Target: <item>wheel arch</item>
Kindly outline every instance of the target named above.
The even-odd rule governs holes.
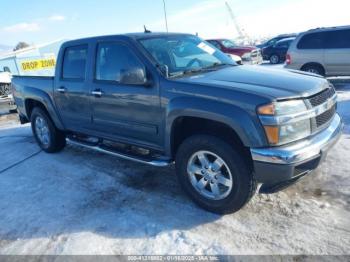
[[[326,70],[324,66],[319,62],[306,62],[308,63],[303,64],[300,69],[303,71],[305,71],[305,68],[309,66],[314,66],[319,67],[322,71],[323,75],[326,75]]]
[[[26,88],[25,93],[27,94],[24,100],[24,104],[26,116],[29,121],[31,116],[32,111],[35,107],[39,107],[45,111],[46,111],[48,115],[58,129],[63,130],[64,130],[64,127],[56,111],[52,101],[49,95],[43,91],[42,91],[38,89],[30,88]]]
[[[243,147],[247,148],[251,147],[262,146],[266,143],[264,135],[260,132],[258,124],[254,121],[248,112],[235,106],[213,101],[201,101],[202,99],[187,98],[172,104],[171,110],[168,110],[167,114],[165,150],[168,155],[173,157],[180,142],[188,136],[196,133],[220,135],[225,138],[230,137],[234,143],[236,142]],[[185,130],[186,135],[181,135],[179,140],[179,130]],[[192,108],[188,108],[190,104]],[[192,101],[189,103],[188,99]]]

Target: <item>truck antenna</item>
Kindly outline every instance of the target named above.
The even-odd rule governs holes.
[[[144,26],[144,33],[151,33],[151,31],[147,29],[145,25]]]
[[[167,34],[169,32],[168,27],[167,14],[166,9],[166,5],[165,0],[163,0],[163,7],[164,11],[165,23]]]

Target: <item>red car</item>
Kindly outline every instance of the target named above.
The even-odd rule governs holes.
[[[205,40],[223,52],[227,54],[231,54],[240,56],[242,58],[243,62],[253,64],[258,64],[262,62],[262,56],[259,48],[258,48],[254,46],[237,46],[232,40],[224,39],[208,39],[210,40]]]

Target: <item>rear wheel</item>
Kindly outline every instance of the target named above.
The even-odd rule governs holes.
[[[278,64],[280,61],[280,59],[278,55],[276,54],[274,54],[270,56],[270,63],[273,64]]]
[[[304,71],[316,74],[323,76],[325,76],[325,72],[324,68],[320,65],[316,64],[308,64],[304,66],[300,69],[303,71]]]
[[[66,143],[65,137],[64,133],[56,128],[51,120],[45,111],[37,107],[33,109],[31,116],[31,121],[32,131],[36,140],[38,144],[45,152],[52,153],[57,152],[61,150],[65,147]]]
[[[252,172],[240,152],[224,141],[215,137],[207,135],[196,135],[185,140],[179,147],[176,157],[176,167],[178,179],[184,190],[192,199],[196,203],[200,206],[209,211],[222,214],[235,212],[242,208],[251,198],[254,194],[256,190],[256,184]]]

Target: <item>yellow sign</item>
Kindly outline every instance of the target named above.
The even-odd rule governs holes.
[[[43,59],[29,60],[21,62],[21,66],[23,71],[30,71],[46,69],[50,69],[54,68],[56,63],[55,58],[45,58],[47,59]]]

